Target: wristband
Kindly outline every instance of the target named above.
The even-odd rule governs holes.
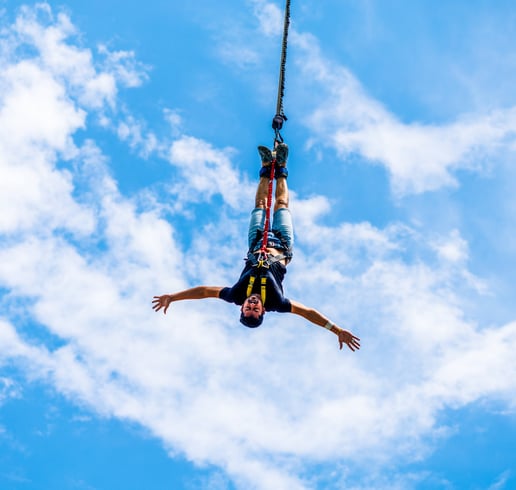
[[[330,321],[328,321],[324,326],[324,328],[328,329],[329,330],[330,330],[336,325],[334,324]]]

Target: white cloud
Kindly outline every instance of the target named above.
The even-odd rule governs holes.
[[[0,183],[0,201],[4,211],[0,217],[0,229],[11,232],[38,226],[43,219],[51,219],[54,226],[64,225],[77,231],[91,230],[92,218],[88,213],[78,207],[70,196],[73,188],[70,174],[66,172],[57,172],[54,167],[58,155],[69,156],[73,155],[75,148],[71,139],[71,134],[84,126],[85,113],[69,101],[63,87],[53,79],[49,73],[42,70],[33,62],[23,61],[3,68],[0,78],[3,89],[0,98],[0,169],[2,176]]]
[[[127,142],[132,149],[137,150],[140,156],[146,158],[154,152],[160,150],[159,146],[160,146],[156,135],[151,132],[146,132],[144,125],[140,122],[135,120],[134,116],[128,115],[125,121],[122,121],[118,124],[117,133],[120,139]]]
[[[168,109],[163,110],[165,120],[169,123],[171,130],[172,136],[176,137],[181,134],[181,129],[183,122],[182,117],[179,111]]]
[[[448,237],[441,237],[433,246],[440,257],[452,263],[463,263],[467,261],[468,257],[468,244],[459,234],[458,230],[453,230]]]
[[[502,473],[493,484],[489,486],[488,490],[501,490],[505,488],[507,488],[506,485],[512,473],[508,470]]]
[[[66,84],[72,95],[77,95],[79,103],[99,110],[105,104],[114,105],[118,85],[129,87],[137,87],[147,79],[147,67],[136,61],[133,52],[123,51],[112,52],[104,45],[98,46],[98,51],[103,57],[98,63],[100,69],[94,66],[92,51],[67,42],[79,33],[66,14],[58,13],[55,17],[48,3],[39,3],[33,8],[23,5],[8,41],[23,45],[30,45],[38,51],[37,61],[41,68]]]
[[[284,16],[284,12],[280,11],[277,5],[263,0],[253,0],[252,2],[254,15],[258,19],[261,32],[266,36],[279,35],[283,33]]]
[[[278,38],[283,34],[283,13],[276,4],[263,0],[251,0],[252,15],[245,20],[251,19],[252,23],[248,25],[239,18],[237,22],[225,23],[222,29],[217,25],[214,36],[218,56],[232,69],[236,67],[240,70],[248,70],[252,76],[254,85],[260,90],[266,90],[268,96],[270,92],[262,87],[260,82],[265,76],[266,86],[275,86],[276,82],[271,78],[272,71],[264,64],[264,60],[271,61],[271,55],[277,63]]]
[[[30,45],[38,50],[39,54],[37,60],[41,67],[54,77],[66,81],[73,90],[79,90],[81,101],[99,107],[105,101],[113,101],[115,94],[115,85],[112,75],[105,73],[97,74],[92,64],[92,55],[90,51],[78,47],[65,42],[71,37],[76,34],[76,30],[67,15],[60,13],[55,21],[51,10],[48,4],[42,3],[33,8],[25,6],[20,9],[21,14],[17,18],[14,31],[18,36],[18,43]]]
[[[147,71],[151,68],[136,60],[134,51],[110,51],[106,45],[102,44],[98,46],[98,52],[104,56],[103,67],[105,72],[112,74],[115,79],[123,86],[130,87],[138,87],[144,83],[148,78]]]
[[[448,124],[437,125],[402,122],[378,101],[373,99],[349,70],[324,57],[319,49],[317,40],[311,36],[294,32],[292,38],[304,54],[299,64],[303,77],[303,82],[309,89],[313,83],[318,89],[313,91],[312,100],[316,107],[306,121],[314,134],[312,143],[333,146],[344,158],[356,152],[372,163],[385,166],[390,175],[392,187],[397,196],[434,190],[446,186],[457,186],[456,170],[463,169],[474,171],[485,170],[489,159],[495,160],[501,150],[514,152],[516,120],[516,108],[494,110],[490,113],[465,115]]]
[[[187,194],[192,201],[192,195],[198,195],[198,201],[208,201],[216,194],[220,194],[231,207],[238,208],[241,202],[250,202],[253,191],[251,185],[234,171],[230,157],[234,156],[235,152],[230,147],[220,151],[212,147],[209,143],[190,136],[184,136],[174,141],[170,149],[170,163],[178,168],[185,181],[173,188],[172,192],[178,196],[180,203]]]
[[[219,44],[219,56],[231,63],[231,65],[241,68],[245,68],[251,66],[256,66],[261,58],[258,52],[254,49],[243,46],[241,43],[235,41],[235,39],[231,39],[229,40],[222,40]]]
[[[29,369],[29,374],[34,374],[38,371],[38,376],[43,376],[50,366],[48,355],[44,348],[34,347],[27,344],[20,338],[15,329],[9,322],[4,319],[0,319],[0,337],[3,349],[1,355],[1,360],[4,361],[7,359],[28,358],[33,359],[25,367]],[[37,370],[30,371],[37,366]]]
[[[21,391],[20,387],[17,382],[10,378],[6,377],[0,377],[0,405],[3,404],[6,399],[17,398],[21,398]],[[4,431],[4,430],[0,425],[0,437]]]

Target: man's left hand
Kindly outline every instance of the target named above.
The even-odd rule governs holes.
[[[339,331],[335,332],[338,337],[340,348],[341,350],[345,343],[350,350],[354,351],[360,349],[360,339],[354,335],[349,331],[336,327]]]

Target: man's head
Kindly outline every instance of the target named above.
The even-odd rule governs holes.
[[[246,326],[251,328],[255,328],[261,325],[265,311],[261,298],[259,294],[252,294],[247,298],[242,305],[241,310],[240,322]]]

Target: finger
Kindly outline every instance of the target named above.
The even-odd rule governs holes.
[[[166,314],[169,306],[169,304],[164,307],[163,314]]]

